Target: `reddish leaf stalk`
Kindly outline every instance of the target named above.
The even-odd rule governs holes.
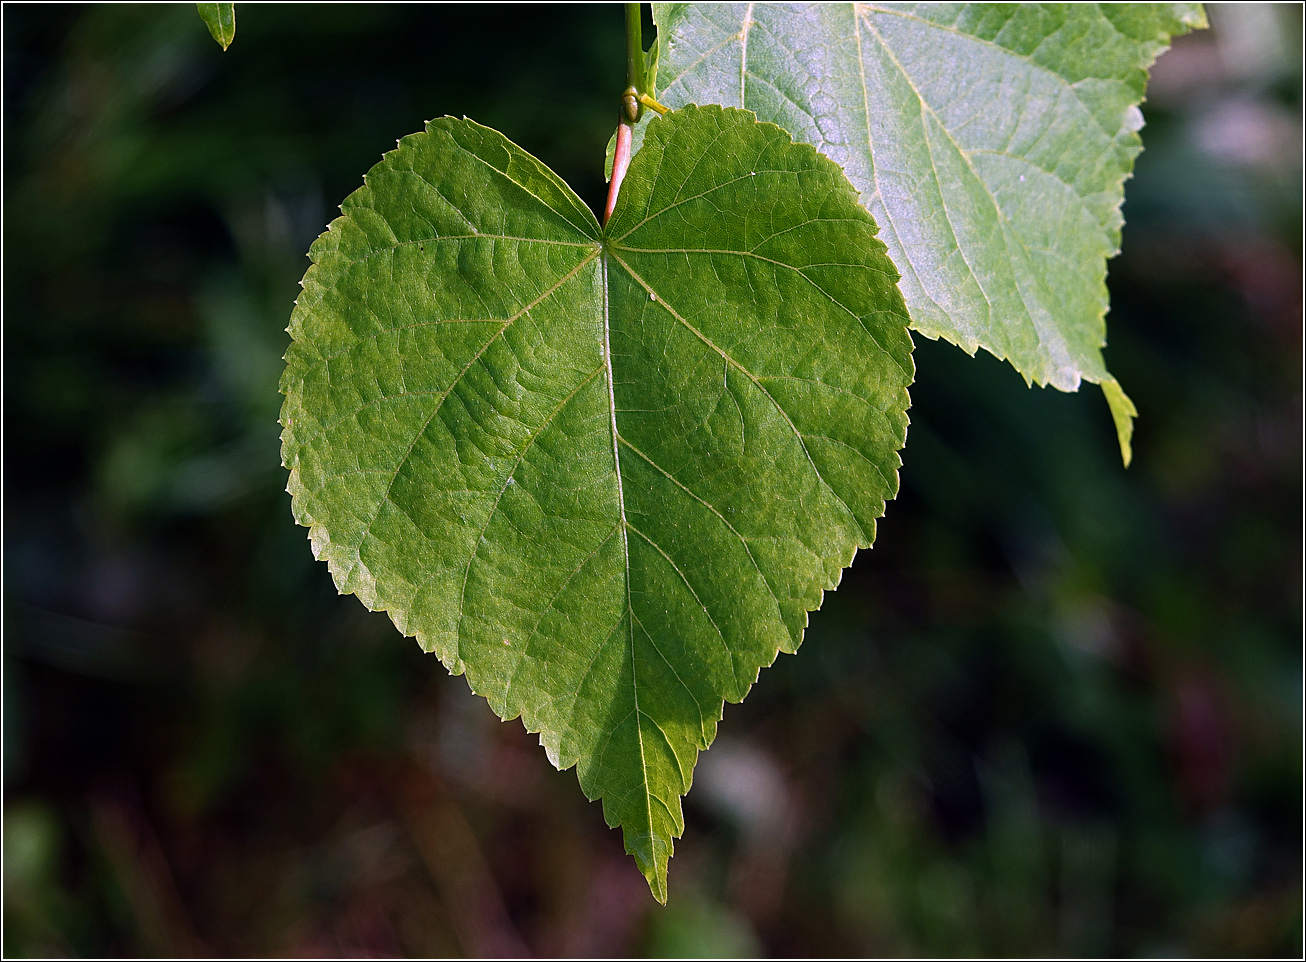
[[[633,127],[623,120],[617,128],[616,141],[612,171],[602,224],[606,225],[615,206],[620,185],[630,164],[633,131]]]

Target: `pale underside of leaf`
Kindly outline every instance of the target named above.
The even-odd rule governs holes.
[[[1083,378],[1104,387],[1127,464],[1134,406],[1105,368],[1106,260],[1119,250],[1123,186],[1141,146],[1138,132],[1147,69],[1174,35],[1206,24],[1200,4],[693,4],[653,4],[660,49],[660,99],[669,106],[710,102],[749,108],[840,163],[879,225],[890,256],[904,275],[901,285],[915,331],[952,342],[973,354],[979,346],[1010,362],[1029,382],[1075,391]]]
[[[316,244],[291,323],[282,424],[294,511],[341,589],[380,609],[486,698],[501,718],[521,717],[560,769],[575,765],[584,792],[602,803],[660,900],[697,753],[710,745],[725,701],[738,702],[777,653],[797,650],[808,615],[874,533],[875,520],[896,491],[912,368],[905,310],[873,222],[835,164],[743,111],[691,107],[659,120],[630,170],[606,232],[556,175],[497,133],[464,120],[437,120],[382,159]]]

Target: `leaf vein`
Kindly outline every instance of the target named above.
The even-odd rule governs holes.
[[[869,545],[868,535],[845,500],[824,478],[813,460],[801,434],[786,411],[754,375],[671,307],[663,298],[659,303],[681,324],[755,384],[789,426],[818,479],[843,507],[857,528],[864,542]],[[646,290],[652,293],[652,289],[647,282],[614,253],[613,258]]]
[[[530,651],[530,647],[544,619],[562,593],[579,573],[607,544],[620,528],[618,523],[604,537],[568,575],[542,608],[540,614],[527,637],[506,683],[503,696],[505,705],[509,703],[512,687],[519,671]]]
[[[442,408],[444,403],[474,364],[483,356],[485,352],[515,321],[555,292],[566,282],[577,275],[580,271],[596,255],[592,255],[583,261],[546,291],[516,314],[505,320],[500,327],[468,361],[455,377],[419,430],[415,434],[408,448],[395,467],[384,494],[379,500],[371,518],[364,526],[360,547],[363,539],[369,536],[384,504],[389,500],[395,482],[400,472],[408,461],[419,440]]]
[[[541,435],[570,401],[604,369],[602,364],[588,375],[561,400],[543,420],[517,454],[512,466],[498,492],[478,536],[464,571],[458,604],[459,622],[456,631],[461,641],[462,623],[466,616],[466,589],[471,569],[477,558],[490,524],[497,513],[504,494],[511,483],[515,473],[529,451]]]
[[[736,691],[739,691],[739,678],[732,651],[725,635],[708,608],[699,597],[686,575],[666,551],[651,538],[627,521],[626,527],[647,542],[668,563],[688,589],[695,602],[703,611],[712,627],[717,633],[731,667],[731,671]]]
[[[621,443],[626,446],[669,480],[687,495],[707,508],[723,523],[740,542],[776,606],[778,614],[783,624],[783,612],[769,580],[758,563],[747,540],[716,507],[690,489],[644,452],[629,442],[626,438],[622,438]]]

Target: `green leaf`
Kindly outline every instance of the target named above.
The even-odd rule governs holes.
[[[808,616],[875,531],[875,520],[895,491],[913,369],[905,309],[872,219],[835,163],[745,111],[709,107],[680,110],[651,124],[606,230],[560,178],[500,134],[466,120],[439,119],[382,158],[314,246],[291,324],[281,424],[294,513],[341,588],[389,616],[509,719],[520,715],[559,769],[575,765],[582,788],[617,826],[659,901],[697,754],[711,743],[725,701],[738,702],[778,652],[798,649]]]
[[[1133,406],[1104,366],[1105,260],[1119,251],[1123,185],[1141,148],[1142,102],[1149,67],[1174,35],[1206,24],[1201,4],[653,4],[661,49],[662,102],[674,108],[692,102],[745,106],[840,163],[882,229],[890,256],[903,272],[902,288],[916,332],[953,342],[972,354],[980,346],[1007,360],[1029,381],[1077,391],[1082,378],[1104,386],[1126,453]]]
[[[234,40],[235,32],[235,20],[234,3],[197,3],[196,7],[201,18],[208,28],[214,40],[226,51]]]
[[[1106,398],[1116,428],[1124,467],[1128,467],[1132,459],[1132,446],[1133,420],[1137,415],[1137,410],[1131,399],[1127,396],[1114,378],[1110,378],[1101,382],[1101,387]]]

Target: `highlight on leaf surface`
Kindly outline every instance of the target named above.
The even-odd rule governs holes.
[[[1134,407],[1105,366],[1106,260],[1119,251],[1124,186],[1140,148],[1141,112],[1148,68],[1174,36],[1207,25],[1201,4],[654,3],[653,12],[658,29],[660,101],[673,108],[692,102],[746,107],[839,162],[880,226],[889,254],[903,273],[902,288],[915,330],[975,352],[980,346],[1011,363],[1027,381],[1074,392],[1084,379],[1103,386],[1127,463]]]
[[[235,31],[235,22],[234,3],[196,3],[199,15],[208,28],[211,35],[224,51],[229,48],[234,39]]]
[[[650,123],[606,229],[557,175],[499,133],[466,120],[436,119],[383,157],[316,243],[289,328],[282,440],[294,512],[342,592],[353,592],[467,679],[502,719],[521,718],[559,769],[575,765],[582,790],[602,805],[660,901],[697,755],[711,744],[726,701],[739,702],[776,654],[798,649],[808,618],[860,547],[870,546],[886,500],[895,496],[913,370],[906,312],[874,222],[837,165],[747,110],[688,106]]]

